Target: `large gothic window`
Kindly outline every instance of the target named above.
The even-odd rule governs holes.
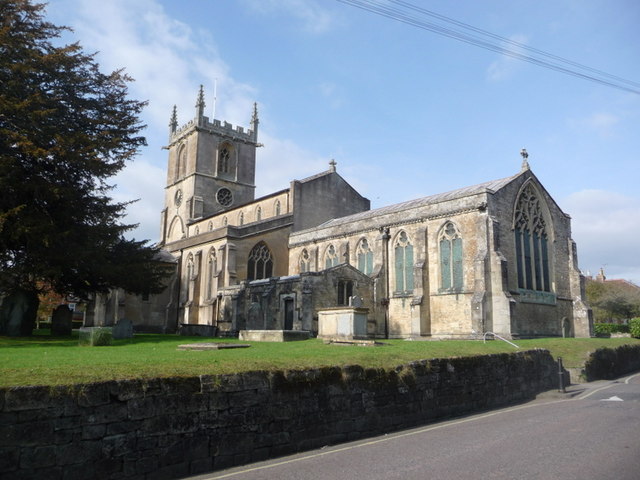
[[[442,229],[439,238],[440,258],[441,290],[460,291],[463,289],[463,268],[462,239],[458,230],[452,222],[447,222]]]
[[[273,259],[270,250],[264,242],[259,242],[250,252],[248,260],[248,270],[247,279],[252,280],[263,279],[271,277],[273,272]]]
[[[309,272],[310,270],[310,257],[308,252],[305,248],[300,255],[299,264],[300,273]]]
[[[395,292],[412,292],[414,287],[413,282],[413,248],[406,233],[403,231],[398,235],[394,244],[395,262]]]
[[[327,250],[325,254],[325,268],[327,269],[338,265],[338,256],[335,247],[331,244],[327,249]]]
[[[514,221],[514,228],[516,259],[518,278],[518,287],[522,289],[551,292],[549,261],[547,225],[543,217],[540,198],[537,192],[531,185],[526,185],[519,197],[516,205]]]
[[[367,239],[362,239],[359,243],[356,252],[357,261],[358,269],[363,273],[368,275],[372,273],[373,269],[373,253],[369,246]]]

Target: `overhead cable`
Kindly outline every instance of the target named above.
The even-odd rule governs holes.
[[[513,58],[566,74],[636,94],[640,94],[640,82],[632,81],[570,60],[495,34],[412,4],[403,0],[387,0],[383,2],[376,0],[337,0],[340,2],[409,25],[488,50]],[[445,23],[440,24],[427,21],[427,16]],[[454,25],[460,29],[447,28],[446,24]],[[391,5],[396,5],[405,9],[400,9]]]

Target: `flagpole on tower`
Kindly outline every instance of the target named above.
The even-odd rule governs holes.
[[[217,99],[217,77],[214,81],[214,86],[213,105],[213,110],[212,121],[215,120],[216,103]]]

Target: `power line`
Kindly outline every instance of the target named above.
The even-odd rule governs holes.
[[[542,67],[611,87],[640,95],[640,82],[632,81],[526,45],[420,7],[414,5],[403,0],[386,0],[385,4],[376,0],[337,0],[340,2],[409,25],[488,50]],[[440,24],[427,21],[428,16],[445,23]],[[460,29],[447,28],[446,24],[454,25]],[[391,5],[396,5],[406,10],[402,10]]]

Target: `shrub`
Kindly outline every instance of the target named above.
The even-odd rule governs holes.
[[[594,323],[594,329],[596,336],[602,337],[609,336],[615,333],[630,333],[629,325],[625,324],[603,323]]]
[[[629,324],[631,336],[635,338],[640,338],[640,317],[639,317],[631,320],[630,320]]]

